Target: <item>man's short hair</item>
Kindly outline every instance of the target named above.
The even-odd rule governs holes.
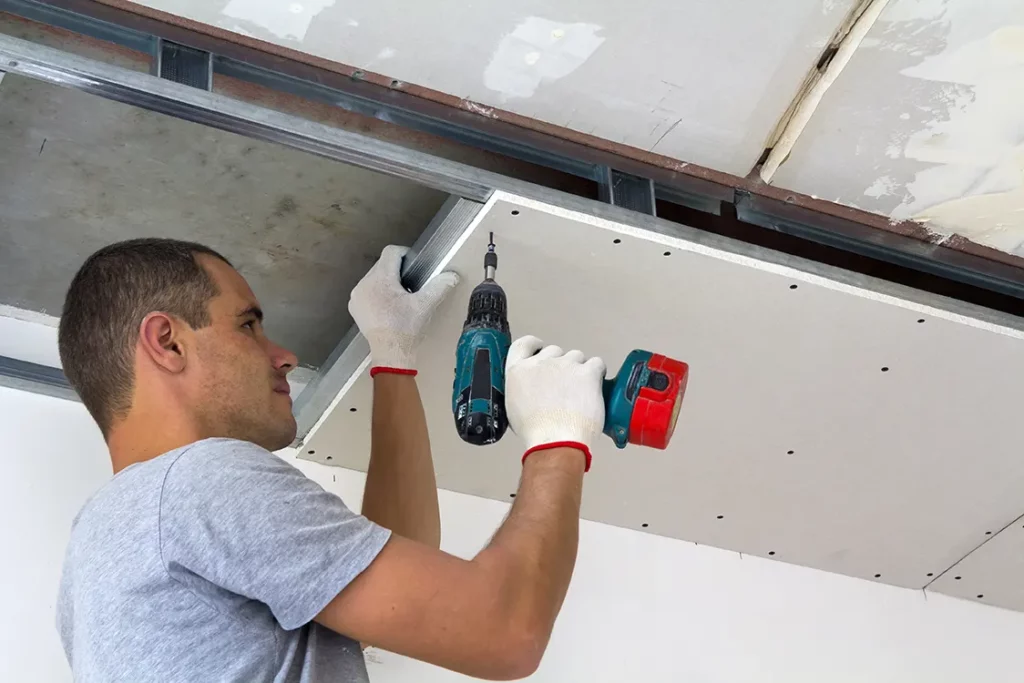
[[[107,439],[114,418],[125,416],[131,407],[134,385],[134,358],[141,322],[149,313],[157,311],[173,315],[195,329],[211,324],[207,303],[219,293],[217,286],[195,257],[199,254],[207,254],[230,264],[223,256],[208,247],[196,243],[164,238],[143,238],[119,242],[100,249],[88,258],[74,277],[67,292],[59,327],[59,352],[65,374]]]

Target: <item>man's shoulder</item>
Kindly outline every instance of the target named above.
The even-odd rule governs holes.
[[[213,481],[227,477],[232,478],[250,472],[268,471],[289,472],[294,468],[272,452],[252,442],[232,438],[216,437],[195,442],[173,452],[159,457],[164,458],[170,456],[165,464],[167,479],[173,482],[183,479],[195,479]]]
[[[271,452],[251,442],[228,438],[207,438],[169,451],[149,460],[131,465],[117,474],[86,500],[73,521],[76,526],[83,516],[104,512],[112,508],[138,505],[141,498],[159,498],[173,472],[173,481],[190,480],[195,485],[201,485],[203,481],[211,483],[219,477],[231,473],[237,474],[241,470],[282,466],[286,468],[291,467]]]

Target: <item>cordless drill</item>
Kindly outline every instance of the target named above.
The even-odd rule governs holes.
[[[507,297],[494,278],[498,266],[492,232],[488,248],[484,258],[484,280],[471,292],[467,316],[457,345],[455,376],[453,391],[453,412],[458,433],[463,440],[475,445],[486,445],[498,441],[508,428],[505,407],[505,364],[511,340],[507,314]]]
[[[484,279],[471,293],[467,316],[457,347],[455,377],[453,392],[453,412],[458,433],[463,440],[475,445],[491,444],[501,439],[508,427],[504,400],[505,388],[505,365],[511,340],[507,314],[507,296],[495,280],[497,257],[492,232],[484,260]],[[614,378],[604,380],[602,390],[605,407],[604,433],[621,449],[629,443],[660,449],[666,448],[674,432],[688,378],[688,364],[662,355],[638,349],[630,352]]]

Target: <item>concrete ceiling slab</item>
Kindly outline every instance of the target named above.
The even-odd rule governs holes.
[[[853,0],[791,0],[768,3],[728,0],[580,3],[565,0],[467,4],[458,0],[418,3],[393,0],[357,5],[323,0],[277,3],[243,0],[144,0],[138,4],[461,98],[467,108],[486,114],[489,106],[676,159],[739,175],[749,172],[761,154],[768,137],[827,43],[855,4]]]
[[[507,501],[517,486],[521,445],[513,433],[489,448],[470,447],[456,436],[451,411],[452,367],[469,291],[480,280],[487,233],[493,230],[500,257],[498,278],[508,293],[512,335],[528,334],[605,358],[612,374],[631,348],[647,348],[691,362],[690,384],[673,443],[665,452],[633,447],[621,452],[601,436],[585,483],[584,518],[906,587],[920,588],[979,544],[988,530],[1000,528],[1020,515],[1024,471],[1016,425],[1024,387],[1003,380],[1024,371],[1024,331],[985,321],[991,312],[837,270],[820,268],[770,253],[759,259],[507,196],[494,202],[448,264],[464,281],[435,315],[421,355],[420,387],[426,405],[439,487]],[[363,470],[369,454],[371,382],[363,373],[305,445],[302,458]]]
[[[784,164],[771,180],[774,185],[892,217],[922,221],[936,233],[959,235],[1009,253],[1024,256],[1024,110],[1024,4],[1018,0],[891,0],[837,80],[824,96]]]
[[[412,245],[447,197],[434,190],[272,144],[265,143],[70,90],[8,75],[0,84],[0,282],[0,304],[58,315],[72,274],[91,252],[111,242],[138,236],[166,236],[199,241],[223,252],[249,281],[267,312],[268,334],[297,353],[303,365],[318,366],[352,325],[347,310],[348,293],[388,243]]]

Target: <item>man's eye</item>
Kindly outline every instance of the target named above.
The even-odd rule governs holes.
[[[256,322],[252,320],[245,322],[242,326],[250,329],[251,330],[255,330],[255,326]]]

